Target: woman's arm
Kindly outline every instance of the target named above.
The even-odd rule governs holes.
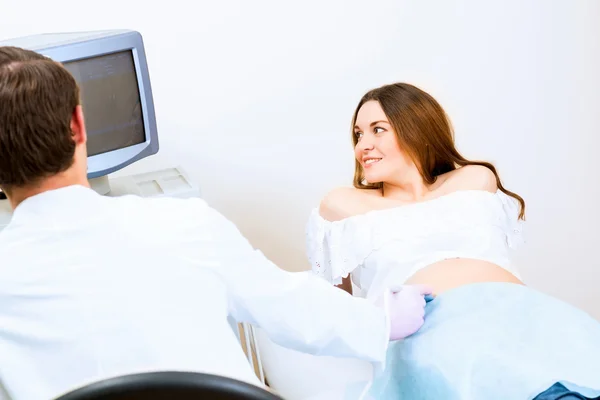
[[[322,231],[323,224],[333,223],[344,219],[352,215],[350,211],[357,202],[357,189],[350,187],[338,187],[329,192],[322,199],[318,209],[318,213],[321,220],[309,220],[308,233]],[[308,234],[307,237],[308,256],[312,264],[313,271],[318,271],[322,268],[327,268],[324,264],[327,259],[331,260],[331,256],[327,253],[330,251],[327,241],[328,234],[326,232],[323,237],[317,237],[313,234]],[[353,295],[351,274],[342,279],[342,283],[334,286],[352,295]],[[353,251],[349,248],[342,251]],[[312,240],[319,243],[311,243]],[[327,271],[322,274],[327,275]],[[340,251],[339,247],[336,251]],[[323,221],[329,221],[324,223]]]

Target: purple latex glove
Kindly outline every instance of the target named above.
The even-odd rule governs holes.
[[[386,294],[382,300],[388,312],[390,320],[390,340],[398,340],[403,339],[413,334],[419,330],[424,322],[425,307],[426,303],[424,296],[433,294],[432,288],[424,285],[404,285],[397,289],[393,289]]]

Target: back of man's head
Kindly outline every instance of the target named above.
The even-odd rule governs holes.
[[[24,187],[35,184],[45,178],[67,170],[73,163],[76,144],[72,137],[71,122],[76,108],[79,104],[79,88],[73,76],[61,65],[35,52],[14,47],[0,47],[0,187],[7,192],[13,188]]]

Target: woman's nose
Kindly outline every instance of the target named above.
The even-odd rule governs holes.
[[[363,138],[358,144],[358,148],[362,151],[368,151],[373,149],[374,145],[373,141],[366,138]]]

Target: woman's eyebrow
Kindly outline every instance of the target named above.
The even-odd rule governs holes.
[[[375,121],[370,124],[370,127],[372,127],[377,124],[380,123],[384,123],[389,124],[389,122],[384,120],[377,120],[379,121]],[[357,130],[361,128],[357,125],[355,125],[354,128],[354,130]]]
[[[377,120],[379,121],[375,121],[370,124],[371,128],[372,127],[377,124],[380,123],[384,123],[389,124],[388,121],[384,120]]]

